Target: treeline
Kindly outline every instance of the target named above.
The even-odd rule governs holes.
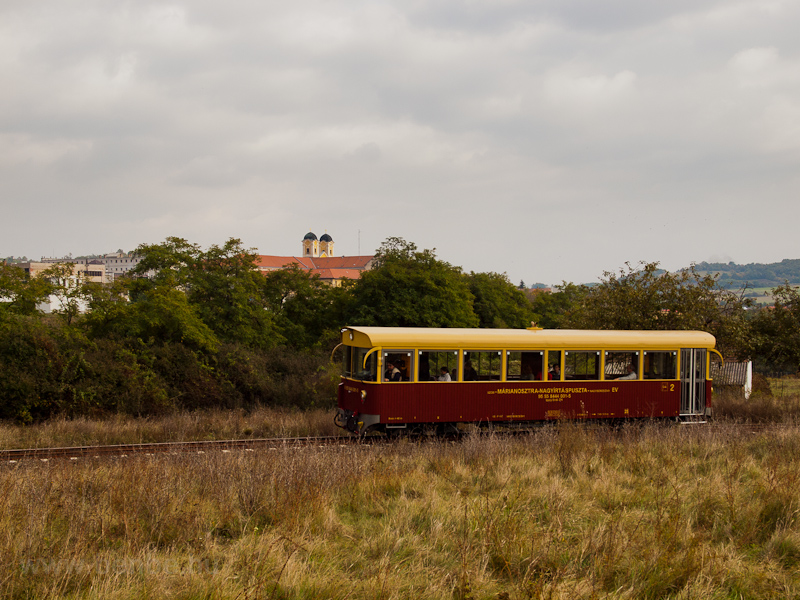
[[[601,284],[589,287],[565,283],[554,293],[532,292],[530,299],[502,274],[465,272],[400,238],[389,238],[376,253],[373,269],[357,280],[334,288],[297,267],[260,274],[254,252],[235,239],[206,249],[179,238],[169,238],[160,244],[140,246],[136,252],[143,258],[131,275],[106,286],[75,279],[71,265],[55,265],[40,277],[31,278],[12,264],[0,269],[0,418],[33,421],[55,415],[122,413],[141,415],[207,407],[251,407],[257,405],[312,407],[333,405],[339,370],[331,357],[343,325],[524,328],[532,323],[551,328],[658,329],[701,329],[716,335],[721,352],[729,356],[756,356],[762,363],[796,369],[800,355],[800,299],[791,287],[778,288],[775,310],[752,310],[745,298],[692,268],[677,274],[664,273],[654,264],[627,265],[617,273],[606,273]],[[43,315],[35,307],[50,294],[58,297],[61,307],[57,314]]]
[[[696,265],[696,269],[702,273],[716,275],[720,285],[730,288],[741,288],[747,286],[753,288],[776,287],[786,284],[800,284],[800,259],[785,259],[781,262],[768,264],[754,263],[743,265],[739,265],[732,262],[726,263],[712,263],[702,262]]]
[[[661,329],[703,330],[715,336],[718,350],[728,359],[753,359],[757,369],[763,372],[797,373],[800,366],[800,291],[791,284],[778,285],[773,291],[774,307],[761,307],[745,296],[746,288],[733,289],[714,274],[704,273],[696,266],[674,273],[661,270],[656,263],[640,263],[635,266],[627,264],[617,272],[605,272],[599,285],[589,286],[564,283],[556,293],[537,296],[532,302],[543,326],[553,328],[616,329],[648,330]]]

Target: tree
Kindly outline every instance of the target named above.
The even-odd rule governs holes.
[[[774,306],[761,309],[753,320],[754,341],[753,345],[755,358],[775,369],[788,370],[796,372],[800,369],[800,293],[796,287],[787,283],[773,289]]]
[[[53,336],[55,328],[45,326],[40,318],[13,313],[0,320],[0,398],[0,419],[15,419],[25,422],[29,422],[41,416],[46,416],[60,398],[62,385],[59,379],[64,367],[64,361],[59,350],[57,341]]]
[[[52,311],[61,315],[67,325],[71,325],[73,321],[80,313],[82,308],[87,305],[88,295],[86,285],[89,281],[85,272],[78,270],[74,263],[55,263],[39,275],[51,283],[51,293],[58,301],[58,307]]]
[[[262,291],[266,307],[272,315],[276,328],[289,345],[299,348],[310,348],[319,344],[325,345],[332,337],[332,332],[337,334],[341,325],[335,318],[335,299],[342,294],[343,290],[325,284],[318,275],[312,274],[295,264],[285,268],[272,271],[263,276]]]
[[[348,315],[351,323],[360,325],[440,327],[476,327],[480,322],[472,310],[474,297],[469,289],[468,283],[460,269],[436,258],[435,250],[418,251],[416,245],[399,238],[393,237],[386,240],[376,254],[372,270],[363,273],[361,277],[353,286],[353,303]]]
[[[718,348],[724,353],[740,355],[749,347],[749,327],[745,310],[750,302],[743,298],[744,290],[736,291],[720,288],[714,275],[701,275],[694,266],[676,273],[670,273],[659,269],[658,263],[641,263],[635,268],[628,263],[619,273],[607,272],[599,285],[588,288],[582,302],[565,319],[565,326],[588,329],[659,330],[702,330],[716,335]]]
[[[110,338],[148,345],[182,344],[191,350],[212,353],[217,349],[219,343],[216,335],[201,318],[195,306],[189,303],[187,295],[180,290],[164,286],[158,286],[138,293],[136,301],[128,302],[125,297],[126,285],[124,281],[104,286],[97,284],[91,287],[90,311],[85,317],[84,322],[92,339]]]
[[[129,301],[130,285],[131,279],[116,279],[110,283],[104,284],[93,282],[87,283],[85,287],[89,309],[83,321],[88,329],[90,337],[95,338],[109,337],[120,333],[120,324],[128,319],[131,305]]]
[[[0,269],[0,315],[5,312],[21,315],[34,315],[38,313],[37,305],[47,299],[52,290],[52,286],[48,280],[40,277],[32,277],[21,268],[17,266],[1,264]]]
[[[270,347],[282,341],[276,331],[262,294],[263,279],[255,264],[256,256],[254,249],[245,249],[239,239],[231,238],[223,246],[211,245],[207,251],[181,238],[169,237],[163,244],[139,246],[136,253],[143,258],[132,271],[133,276],[139,276],[131,284],[131,300],[135,303],[156,289],[171,289],[185,294],[188,302],[203,322],[222,340],[243,343],[250,346]]]
[[[218,342],[213,330],[200,318],[195,307],[190,304],[185,294],[175,289],[157,288],[142,296],[135,302],[131,304],[124,319],[120,322],[121,330],[125,337],[141,340],[148,344],[180,343],[193,350],[211,353],[216,350]]]
[[[532,320],[536,317],[531,304],[522,291],[511,283],[506,275],[491,272],[485,273],[476,273],[472,272],[467,276],[470,292],[474,295],[473,309],[479,320],[479,326],[483,328],[524,328],[530,326]]]
[[[255,249],[244,249],[240,240],[232,238],[222,246],[212,245],[207,251],[199,253],[190,270],[188,289],[189,300],[197,309],[202,319],[221,339],[243,343],[250,346],[270,347],[282,341],[276,332],[262,295],[263,275],[257,271]]]
[[[564,327],[569,321],[573,312],[579,309],[590,290],[587,286],[564,282],[554,292],[547,292],[540,288],[531,290],[531,302],[534,315],[533,319],[540,326],[547,329],[554,329]]]
[[[138,293],[160,286],[172,288],[181,288],[187,286],[191,269],[201,252],[200,247],[182,238],[168,237],[163,243],[151,245],[145,244],[140,245],[135,252],[141,259],[134,269],[129,272],[134,279],[131,286],[131,298],[134,302]]]

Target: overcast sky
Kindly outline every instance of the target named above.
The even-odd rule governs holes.
[[[304,233],[331,234],[338,255],[370,254],[390,235],[404,238],[469,271],[505,271],[514,283],[590,282],[628,262],[655,261],[672,270],[700,261],[771,262],[800,257],[800,2],[796,0],[439,0],[342,0],[271,2],[249,0],[169,2],[94,0],[0,1],[0,257],[104,253],[179,236],[206,247],[235,237],[264,254],[299,255]]]

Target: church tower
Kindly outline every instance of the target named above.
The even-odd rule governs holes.
[[[332,238],[329,234],[325,233],[320,238],[319,251],[321,257],[330,257],[334,256],[334,243]]]
[[[302,257],[319,257],[319,242],[316,235],[311,231],[304,236],[303,241],[303,246]]]

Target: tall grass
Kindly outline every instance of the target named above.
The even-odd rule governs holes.
[[[641,426],[615,431],[570,425],[545,428],[525,438],[470,437],[459,443],[402,441],[387,447],[316,448],[77,462],[20,463],[0,470],[0,595],[14,598],[508,598],[774,598],[800,595],[800,429],[791,427],[753,434],[736,427],[696,428]]]
[[[754,378],[754,387],[750,398],[745,399],[741,391],[729,390],[723,390],[714,394],[713,402],[715,419],[739,422],[800,424],[800,380],[793,378],[769,379],[757,374]]]
[[[74,418],[57,418],[34,425],[21,425],[7,422],[0,424],[0,449],[167,442],[178,441],[241,439],[268,437],[331,435],[343,434],[342,430],[333,425],[333,411],[320,409],[304,411],[293,409],[262,408],[249,411],[241,410],[213,410],[176,413],[164,416],[139,418],[122,415],[104,419]]]

